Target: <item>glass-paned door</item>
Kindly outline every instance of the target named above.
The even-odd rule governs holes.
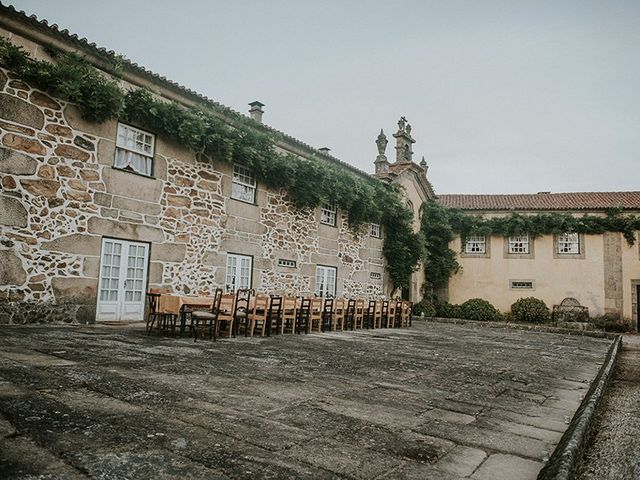
[[[115,239],[103,238],[102,249],[96,321],[143,320],[144,316],[146,282],[147,282],[148,244]]]
[[[336,282],[337,270],[335,267],[321,266],[316,266],[316,282],[315,295],[323,297],[335,297],[336,293]]]
[[[238,289],[242,289],[251,288],[252,266],[252,258],[253,257],[235,254],[227,254],[227,261],[226,276],[225,287],[227,292],[232,292]]]

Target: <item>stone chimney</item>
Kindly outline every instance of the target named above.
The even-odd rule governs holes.
[[[318,149],[319,152],[325,155],[329,155],[330,149],[331,148],[326,147],[322,147]]]
[[[254,101],[254,102],[249,103],[250,108],[249,113],[252,119],[259,123],[263,123],[262,118],[264,112],[265,111],[261,108],[265,106],[264,104],[258,101]]]
[[[393,135],[396,140],[396,163],[408,163],[412,162],[412,157],[413,153],[412,148],[412,144],[416,142],[411,136],[411,126],[403,115],[398,122],[398,131]]]
[[[375,143],[376,143],[378,150],[378,154],[374,162],[376,174],[380,173],[384,173],[388,172],[389,168],[389,163],[385,154],[386,147],[388,143],[387,138],[382,129],[381,129],[380,133],[377,138]]]

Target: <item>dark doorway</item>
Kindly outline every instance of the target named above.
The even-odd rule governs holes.
[[[402,289],[401,296],[403,300],[410,300],[410,291],[409,287],[403,287]]]

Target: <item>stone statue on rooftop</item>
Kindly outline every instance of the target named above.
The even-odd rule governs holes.
[[[380,133],[377,138],[376,142],[378,150],[380,156],[384,156],[386,148],[388,142],[387,138],[382,129],[381,129]]]
[[[404,132],[406,127],[407,121],[405,117],[403,115],[398,122],[399,132]]]

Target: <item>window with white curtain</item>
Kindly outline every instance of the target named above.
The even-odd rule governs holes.
[[[527,233],[523,235],[508,236],[508,253],[513,254],[529,254],[529,237]]]
[[[335,202],[327,202],[322,204],[321,209],[321,223],[333,226],[336,226],[337,208]]]
[[[152,173],[155,137],[154,135],[134,127],[119,122],[117,131],[116,150],[114,164],[115,167],[150,176]]]
[[[251,171],[251,170],[241,165],[235,164],[233,168],[232,189],[231,197],[235,199],[250,203],[255,203],[255,196],[256,184],[255,177]]]
[[[238,254],[227,254],[227,261],[225,288],[227,292],[233,292],[239,289],[244,289],[251,288],[252,266],[252,257]]]
[[[580,254],[580,250],[579,233],[564,233],[559,235],[558,234],[557,242],[558,254]]]
[[[316,266],[316,280],[315,295],[321,297],[335,297],[336,293],[336,285],[337,269],[336,267],[322,266]]]
[[[483,235],[471,235],[465,238],[465,253],[473,254],[476,253],[486,253],[486,237]]]

